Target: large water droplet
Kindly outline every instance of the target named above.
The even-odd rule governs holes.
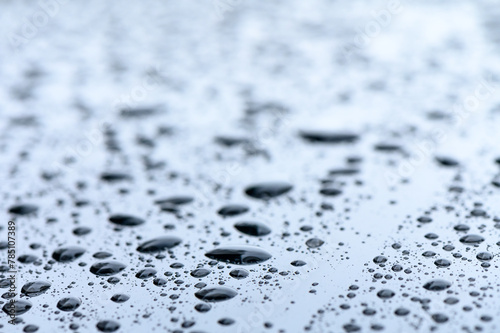
[[[211,287],[202,289],[194,294],[199,299],[206,302],[216,302],[225,301],[231,299],[237,295],[237,293],[235,290],[225,287],[216,287]]]
[[[49,282],[41,281],[32,281],[34,282],[29,282],[24,285],[21,290],[22,294],[24,294],[27,296],[32,297],[40,295],[49,289],[51,285]]]
[[[136,250],[142,253],[155,253],[167,250],[173,248],[181,243],[181,239],[177,237],[173,236],[162,236],[164,237],[159,237],[148,241],[140,245]]]
[[[249,211],[249,210],[248,206],[236,204],[231,204],[220,208],[217,213],[222,216],[225,217],[230,217],[240,215],[245,213]]]
[[[381,289],[377,294],[378,297],[382,299],[388,299],[393,297],[394,295],[395,297],[395,292],[391,290],[387,289]]]
[[[28,215],[36,213],[38,211],[38,207],[34,205],[28,204],[22,204],[20,205],[16,205],[9,208],[9,213],[19,215]]]
[[[120,327],[120,325],[119,323],[112,320],[102,320],[104,321],[99,321],[96,326],[99,331],[108,333],[117,331]]]
[[[469,234],[460,238],[460,242],[461,242],[465,244],[479,244],[484,241],[484,238],[482,236],[473,234]]]
[[[73,297],[65,297],[67,298],[62,298],[57,304],[57,308],[63,311],[67,312],[76,310],[81,304],[81,300],[77,298]]]
[[[56,249],[52,254],[52,258],[59,262],[65,263],[66,262],[70,262],[75,260],[80,257],[85,253],[85,249],[82,248],[77,246],[67,246],[69,247],[64,247]]]
[[[325,242],[318,238],[312,238],[306,241],[306,245],[310,248],[317,248],[324,244],[324,243]]]
[[[196,278],[202,278],[210,274],[210,270],[202,268],[198,268],[200,269],[196,269],[191,272],[190,275]]]
[[[266,183],[261,183],[247,187],[244,192],[249,196],[258,199],[264,200],[268,200],[282,195],[290,191],[294,187],[288,183],[282,182],[268,182]]]
[[[137,274],[136,272],[136,277],[140,279],[147,279],[152,277],[156,275],[157,273],[157,271],[155,269],[151,268],[141,269]]]
[[[123,303],[129,300],[130,298],[130,296],[126,294],[116,294],[111,297],[111,300],[116,303]]]
[[[434,291],[441,291],[446,289],[450,287],[451,285],[451,283],[447,281],[439,279],[435,279],[430,281],[425,284],[424,284],[423,288],[427,290]]]
[[[90,272],[91,272],[96,275],[101,276],[109,276],[114,275],[122,271],[127,267],[123,264],[119,262],[113,261],[107,261],[105,262],[98,262],[94,264],[90,267]]]
[[[28,301],[23,299],[16,300],[14,299],[10,299],[2,308],[2,309],[7,315],[11,315],[13,312],[17,316],[21,315],[27,312],[32,308],[32,304]]]
[[[204,254],[209,258],[230,263],[246,265],[251,264],[256,264],[264,262],[272,257],[269,253],[256,247],[242,246],[229,246],[215,249]]]
[[[129,215],[117,214],[116,215],[112,215],[109,219],[109,221],[115,224],[123,226],[137,226],[143,224],[145,221],[143,219],[133,216]]]
[[[271,229],[267,226],[259,222],[239,222],[234,225],[235,228],[239,231],[245,234],[252,236],[263,236],[267,235],[271,233]]]

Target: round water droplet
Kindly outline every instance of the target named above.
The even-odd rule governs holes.
[[[65,297],[67,298],[62,298],[57,304],[57,308],[63,311],[67,311],[67,312],[76,310],[81,304],[81,300],[77,298],[73,297]]]
[[[376,256],[375,258],[374,256],[373,262],[377,264],[381,264],[387,262],[387,258],[384,256]]]
[[[155,200],[155,204],[162,205],[172,205],[177,206],[184,205],[190,203],[194,200],[194,198],[190,196],[176,196],[167,198],[163,199]]]
[[[288,183],[282,182],[269,182],[267,183],[261,183],[247,187],[244,192],[249,196],[258,199],[264,200],[268,200],[282,195],[290,191],[294,187]]]
[[[452,264],[451,263],[449,260],[445,259],[438,259],[433,263],[438,267],[442,267],[440,268],[448,267]]]
[[[157,273],[158,272],[154,269],[150,268],[145,268],[147,269],[143,269],[138,272],[137,272],[135,276],[140,279],[147,279],[152,277],[156,275]]]
[[[377,296],[382,299],[388,299],[393,297],[394,295],[395,297],[395,292],[391,291],[393,290],[385,289],[383,289],[378,292],[377,291]]]
[[[116,294],[111,297],[111,301],[115,302],[116,303],[123,303],[129,300],[130,298],[130,296],[126,294]]]
[[[105,262],[98,262],[94,264],[90,267],[90,272],[96,275],[101,276],[109,276],[114,275],[122,271],[127,267],[123,264],[116,261],[107,261]]]
[[[457,160],[447,157],[436,157],[436,162],[442,166],[449,167],[455,167],[459,165],[459,163]]]
[[[17,215],[28,215],[37,213],[38,209],[38,207],[34,205],[28,204],[22,204],[20,205],[16,205],[9,208],[9,213]]]
[[[434,291],[441,291],[447,289],[451,286],[451,283],[447,281],[439,279],[434,279],[424,284],[423,288],[427,290]]]
[[[192,271],[191,271],[190,275],[196,278],[202,278],[210,274],[210,270],[202,268],[198,268],[200,269],[196,269]]]
[[[269,253],[263,250],[256,247],[244,246],[229,246],[215,249],[204,254],[209,258],[234,264],[248,265],[249,264],[257,264],[266,261],[272,257]]]
[[[239,231],[247,235],[259,237],[265,236],[271,233],[271,229],[267,226],[262,223],[258,222],[239,222],[234,225],[235,228]]]
[[[122,181],[127,181],[132,180],[132,177],[129,175],[124,173],[114,172],[106,172],[101,174],[101,180],[111,183],[114,183]]]
[[[470,234],[460,238],[460,242],[464,243],[465,244],[471,244],[471,245],[475,244],[479,244],[483,242],[484,240],[484,238],[483,237],[479,235]]]
[[[295,260],[291,262],[291,265],[297,267],[301,267],[307,264],[305,263],[307,262],[305,262],[301,260]]]
[[[337,196],[341,194],[342,194],[342,190],[334,188],[324,188],[320,190],[319,193],[325,196]]]
[[[225,287],[221,287],[217,287],[205,288],[195,293],[195,296],[199,299],[206,302],[216,302],[225,301],[233,298],[238,294],[235,290]]]
[[[148,241],[140,245],[137,249],[138,252],[152,254],[170,249],[180,244],[181,243],[181,239],[177,237],[173,236],[162,236],[164,237],[159,237]]]
[[[310,248],[317,248],[323,245],[324,243],[325,242],[318,238],[312,238],[306,241],[306,245]]]
[[[436,313],[431,316],[433,320],[437,323],[444,323],[448,321],[449,320],[448,316],[445,315],[440,313]]]
[[[108,252],[100,251],[101,252],[97,252],[93,254],[93,257],[97,259],[104,259],[108,258],[112,256],[112,254]]]
[[[210,304],[202,303],[198,303],[200,304],[196,304],[194,308],[195,308],[195,310],[201,313],[205,313],[209,311],[210,310],[212,306]]]
[[[246,278],[249,274],[249,272],[248,271],[244,269],[238,268],[239,269],[234,269],[228,274],[232,277],[236,279],[242,279]]]
[[[85,249],[82,248],[77,246],[70,246],[66,247],[62,247],[55,250],[52,255],[52,258],[59,262],[64,263],[73,261],[77,259],[82,256],[85,252]]]
[[[34,282],[29,282],[22,286],[21,293],[27,295],[25,296],[33,297],[41,295],[43,293],[49,289],[51,285],[49,282],[41,281],[32,281]]]
[[[17,316],[21,315],[27,312],[32,308],[32,304],[28,301],[23,299],[15,300],[17,299],[12,299],[7,302],[6,302],[2,308],[3,311],[8,315],[14,314]]]
[[[109,217],[109,221],[117,225],[124,226],[137,226],[142,224],[146,222],[142,219],[134,216],[121,214],[117,214]]]
[[[240,215],[245,213],[249,211],[249,210],[248,206],[236,204],[230,204],[232,205],[227,205],[219,209],[217,213],[222,216],[225,217],[230,217]]]
[[[108,333],[117,331],[120,327],[120,325],[118,322],[111,320],[101,320],[103,321],[99,321],[96,326],[99,331]]]
[[[489,261],[493,259],[493,255],[491,253],[487,252],[481,252],[476,255],[476,258],[481,261]]]

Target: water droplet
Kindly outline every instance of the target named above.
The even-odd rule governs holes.
[[[200,304],[196,304],[194,308],[195,308],[195,310],[201,313],[205,313],[209,311],[210,310],[212,306],[210,304],[202,303],[198,303]]]
[[[230,318],[223,318],[219,320],[218,319],[218,323],[223,326],[227,326],[231,325],[235,323],[235,320],[234,320]]]
[[[424,284],[423,288],[430,291],[441,291],[446,289],[450,287],[451,285],[451,283],[447,281],[439,279],[434,279]]]
[[[190,203],[194,200],[193,197],[189,196],[173,196],[175,197],[171,197],[164,199],[160,199],[155,201],[156,204],[163,205],[168,204],[177,206],[182,205],[184,205]]]
[[[112,183],[123,181],[127,181],[132,180],[132,177],[129,175],[124,173],[114,172],[106,172],[101,174],[101,180]]]
[[[337,196],[341,194],[342,194],[342,190],[334,188],[324,188],[319,191],[319,193],[325,196]]]
[[[225,217],[230,217],[240,215],[245,213],[249,211],[249,210],[248,206],[241,205],[237,204],[230,204],[232,205],[227,205],[219,209],[217,213],[222,216]]]
[[[384,256],[376,256],[375,258],[374,256],[373,262],[377,264],[381,264],[387,262],[387,258]]]
[[[96,275],[101,276],[109,276],[114,275],[122,271],[127,267],[123,264],[116,261],[107,261],[105,262],[98,262],[94,264],[90,267],[90,272]]]
[[[378,297],[382,299],[388,299],[393,297],[394,295],[395,297],[395,292],[391,291],[393,290],[385,289],[381,289],[377,294]]]
[[[460,242],[464,243],[465,244],[479,244],[484,241],[484,239],[483,237],[479,235],[470,234],[460,238]]]
[[[181,243],[181,239],[177,237],[173,236],[164,236],[153,239],[141,244],[137,249],[138,252],[151,254],[167,250],[173,248]]]
[[[423,223],[428,223],[432,222],[432,218],[425,216],[421,216],[423,217],[419,217],[417,220],[418,222]]]
[[[247,270],[239,268],[235,269],[234,269],[228,274],[232,277],[236,279],[242,279],[246,278],[249,274],[249,273]]]
[[[78,227],[73,230],[73,234],[77,236],[83,236],[89,234],[92,230],[91,228],[87,227]]]
[[[111,320],[102,320],[104,321],[99,321],[96,326],[99,331],[108,333],[117,331],[120,327],[120,325],[118,322]]]
[[[295,260],[291,262],[291,265],[297,267],[301,267],[307,264],[305,263],[307,262],[305,262],[301,260]]]
[[[271,229],[265,225],[259,222],[239,222],[234,225],[235,228],[239,231],[247,235],[259,237],[267,235],[271,233]]]
[[[445,315],[440,313],[436,313],[431,316],[433,320],[437,323],[443,323],[447,322],[449,318]]]
[[[451,263],[449,260],[445,259],[438,259],[434,262],[437,267],[448,267],[452,264]]]
[[[215,249],[205,254],[208,258],[226,262],[234,264],[240,264],[244,265],[253,264],[257,264],[266,261],[272,257],[269,253],[263,250],[256,247],[242,246],[229,246]]]
[[[459,163],[457,160],[447,157],[435,157],[436,161],[442,166],[449,167],[454,167],[459,165]]]
[[[17,215],[27,215],[34,214],[38,211],[38,207],[34,205],[28,204],[22,204],[20,205],[16,205],[9,208],[9,213]]]
[[[156,275],[157,273],[158,272],[154,269],[150,268],[146,268],[141,270],[135,275],[135,276],[140,279],[147,279],[152,277]]]
[[[355,142],[359,139],[358,135],[350,133],[327,132],[317,131],[301,131],[300,136],[305,140],[311,143],[325,143],[332,144],[347,143],[351,143]]]
[[[493,259],[493,255],[491,253],[487,252],[481,252],[477,254],[476,258],[481,261],[489,261]]]
[[[67,298],[62,298],[57,304],[57,308],[63,311],[67,311],[67,312],[76,310],[81,304],[81,300],[77,298],[73,297],[65,297]]]
[[[32,281],[34,282],[29,282],[24,285],[23,286],[21,290],[22,294],[24,294],[27,296],[32,297],[39,296],[50,288],[51,284],[47,282],[43,281]]]
[[[191,271],[190,275],[196,278],[202,278],[210,274],[210,270],[202,268],[198,268],[200,269],[196,269],[192,271]]]
[[[19,300],[14,300],[7,302],[6,303],[2,308],[3,311],[8,315],[9,315],[13,312],[14,312],[16,316],[22,315],[23,314],[27,312],[32,308],[32,304],[29,301],[21,299]]]
[[[35,325],[29,324],[30,325],[26,325],[23,329],[23,332],[26,333],[33,333],[38,331],[39,329],[39,327]]]
[[[112,254],[108,252],[100,251],[101,252],[97,252],[93,254],[93,257],[97,259],[104,259],[108,258],[112,256]]]
[[[137,226],[142,224],[146,222],[142,219],[134,216],[129,215],[117,214],[116,215],[112,215],[109,219],[109,221],[115,224],[123,226]]]
[[[73,261],[77,259],[82,256],[85,252],[85,249],[82,248],[77,246],[67,246],[69,247],[64,247],[56,249],[52,254],[52,258],[59,262],[64,263]]]
[[[325,242],[318,238],[312,238],[306,241],[306,245],[310,248],[317,248],[323,245],[324,243]]]
[[[394,313],[398,316],[405,316],[409,314],[411,312],[407,309],[405,308],[399,308],[397,309],[396,309]]]
[[[238,294],[235,290],[225,287],[221,287],[217,287],[205,288],[195,293],[195,296],[199,299],[206,302],[216,302],[225,301],[233,298]]]
[[[266,183],[261,183],[247,187],[244,192],[249,196],[258,199],[264,200],[268,200],[282,195],[290,191],[294,187],[288,183],[280,182],[268,182]]]
[[[123,303],[129,300],[130,298],[130,296],[126,294],[116,294],[111,297],[111,301],[115,302],[116,303]]]
[[[230,147],[243,144],[248,143],[248,140],[244,138],[231,137],[225,136],[219,136],[215,137],[215,142],[221,145],[226,147]]]

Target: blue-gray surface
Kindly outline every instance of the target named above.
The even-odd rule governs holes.
[[[17,222],[17,295],[19,309],[29,302],[32,306],[12,327],[6,314],[0,312],[0,332],[112,332],[366,332],[499,332],[500,292],[498,263],[500,251],[500,5],[499,1],[367,1],[301,0],[119,1],[4,1],[0,2],[0,145],[1,159],[0,244],[2,308],[8,301],[7,233],[9,219]]]

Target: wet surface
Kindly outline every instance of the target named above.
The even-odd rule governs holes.
[[[0,25],[4,38],[0,40],[0,150],[1,154],[0,261],[1,317],[0,332],[347,332],[497,332],[500,328],[499,284],[500,222],[500,9],[496,1],[416,1],[395,3],[380,1],[215,1],[90,1],[70,1],[46,9],[21,0],[0,3]],[[16,220],[18,281],[15,300],[16,326],[8,324],[7,221]],[[47,21],[30,26],[26,24],[42,17],[47,9]]]

